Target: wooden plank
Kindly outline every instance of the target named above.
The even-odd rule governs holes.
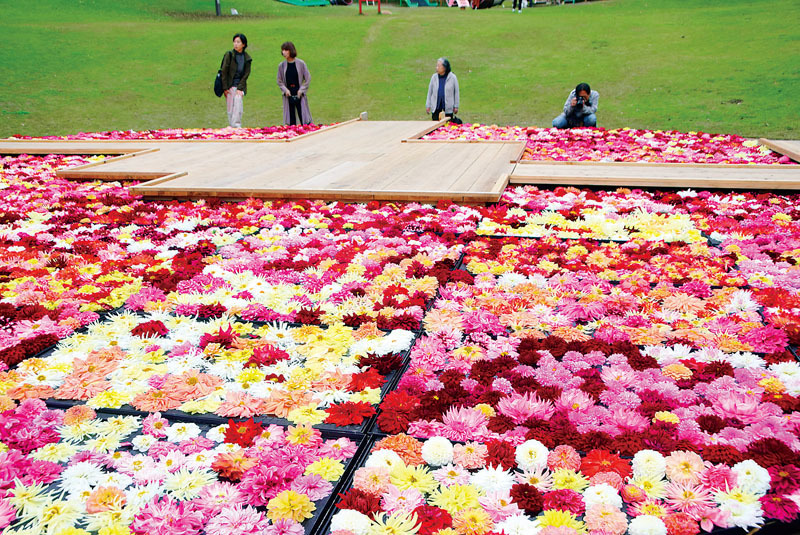
[[[800,181],[791,182],[787,181],[778,182],[766,179],[759,180],[755,179],[701,180],[681,179],[647,178],[613,177],[530,177],[520,178],[513,175],[508,183],[512,185],[545,185],[588,186],[642,187],[659,188],[738,189],[763,190],[800,190]]]
[[[402,165],[392,171],[387,180],[384,190],[403,191],[410,189],[418,190],[431,189],[422,187],[410,188],[411,185],[432,184],[440,183],[443,178],[448,176],[447,169],[453,165],[451,160],[452,153],[448,154],[447,146],[443,145],[432,146],[406,145],[405,152],[407,156]],[[442,187],[436,187],[437,191]]]
[[[407,139],[403,142],[410,143],[433,144],[437,143],[458,144],[503,144],[513,141],[499,140],[487,140],[473,139],[469,140],[457,139]]]
[[[158,148],[152,148],[134,152],[133,152],[110,158],[106,158],[99,161],[67,168],[68,170],[72,171],[81,170],[125,159],[131,158],[133,157],[158,151]],[[61,173],[65,170],[56,170],[56,176],[62,176]]]
[[[150,180],[162,177],[173,173],[168,171],[160,172],[128,172],[122,171],[118,172],[106,171],[100,171],[90,174],[86,171],[75,171],[63,170],[58,173],[59,177],[71,180],[83,180],[90,181],[94,180],[115,181],[126,180],[124,181],[139,180]],[[182,174],[186,174],[184,171]]]
[[[310,132],[291,138],[286,139],[281,141],[294,142],[300,140],[319,134],[329,132],[334,129],[356,122],[361,121],[360,117],[352,119],[338,123]]]
[[[772,140],[764,138],[759,138],[758,142],[774,151],[786,156],[787,156],[797,162],[800,162],[800,140]]]
[[[510,152],[516,152],[517,148],[512,145],[502,144],[504,145],[491,145],[487,146],[487,150],[477,162],[472,166],[457,180],[450,185],[450,189],[476,191],[491,191],[496,181],[499,174],[510,174],[513,170],[513,164],[510,163]]]
[[[800,169],[793,166],[772,166],[767,169],[734,168],[730,169],[722,167],[678,168],[655,164],[648,166],[581,166],[577,165],[565,166],[561,165],[515,166],[510,180],[511,184],[570,184],[579,185],[622,186],[718,188],[793,189],[800,189]]]
[[[415,140],[419,140],[423,136],[442,126],[447,123],[450,119],[444,119],[433,123],[431,126],[427,127],[415,134],[409,136],[405,139],[402,140],[402,142],[406,142]]]
[[[518,151],[515,157],[511,159],[510,163],[515,164],[521,162],[524,155],[525,150],[527,147],[527,142],[523,141],[520,144]]]
[[[497,193],[501,195],[509,183],[510,178],[508,173],[504,173],[499,176],[491,190],[493,193]]]
[[[517,163],[524,166],[531,165],[551,165],[617,167],[629,166],[634,167],[643,167],[656,166],[668,168],[697,168],[726,169],[751,169],[755,170],[762,169],[775,169],[780,164],[720,164],[698,163],[667,163],[639,162],[619,162],[597,161],[561,161],[539,160],[519,160]]]
[[[473,189],[476,181],[476,176],[480,176],[485,170],[487,161],[491,161],[496,156],[495,151],[497,145],[486,145],[470,147],[465,155],[463,147],[459,153],[460,165],[456,165],[451,173],[446,175],[449,179],[442,179],[442,186],[449,190],[460,191],[467,191]]]
[[[132,186],[128,188],[135,192],[141,188],[145,186],[153,186],[157,184],[162,184],[176,179],[181,177],[186,176],[187,173],[183,172],[177,172],[159,178],[153,179],[147,182],[138,185]]]

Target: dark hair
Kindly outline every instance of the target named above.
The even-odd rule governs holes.
[[[232,41],[233,40],[234,40],[238,37],[244,45],[243,50],[246,49],[248,44],[246,36],[242,33],[236,33],[233,37]]]
[[[445,72],[444,76],[447,76],[451,71],[451,66],[449,60],[446,58],[442,57],[437,60],[437,62],[441,62],[445,70]]]
[[[288,42],[284,42],[281,46],[281,50],[288,50],[291,58],[295,58],[297,57],[297,53],[295,45],[290,41],[286,41]]]
[[[591,93],[591,89],[588,83],[580,83],[576,86],[575,91],[575,95],[577,96],[581,91],[585,91],[586,93],[590,95]]]

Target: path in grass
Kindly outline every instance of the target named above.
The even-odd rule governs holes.
[[[270,0],[222,0],[224,12],[234,6],[244,17],[215,19],[211,0],[124,1],[86,0],[80,3],[41,0],[28,4],[5,2],[0,52],[0,74],[5,82],[0,89],[0,136],[57,134],[94,130],[225,126],[224,104],[211,93],[211,80],[234,31],[247,33],[254,62],[245,105],[245,127],[280,123],[280,101],[274,81],[280,43],[292,38],[312,71],[311,107],[317,122],[332,122],[352,117],[366,109],[374,119],[424,119],[424,93],[437,56],[448,55],[462,84],[461,115],[469,122],[547,126],[558,112],[570,87],[585,79],[601,92],[600,125],[739,133],[743,135],[798,138],[800,102],[792,93],[800,81],[797,25],[779,23],[800,17],[800,4],[793,0],[710,0],[701,4],[674,0],[621,0],[529,9],[519,16],[506,7],[477,12],[443,8],[415,9],[383,4],[392,14],[357,16],[355,7],[298,8]]]

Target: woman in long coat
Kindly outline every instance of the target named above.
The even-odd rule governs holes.
[[[298,58],[296,48],[292,42],[284,42],[281,47],[281,52],[285,60],[278,65],[277,84],[283,94],[283,120],[285,124],[309,124],[313,122],[309,107],[307,94],[310,81],[310,74],[304,61]]]

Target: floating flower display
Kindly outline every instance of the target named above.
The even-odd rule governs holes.
[[[502,533],[510,535],[537,533],[695,533],[730,527],[750,528],[761,524],[765,518],[796,519],[799,511],[786,496],[768,493],[773,471],[749,460],[704,463],[696,452],[679,450],[666,454],[650,449],[641,449],[631,458],[623,458],[604,448],[596,448],[583,455],[570,446],[551,448],[532,438],[513,446],[499,441],[455,443],[439,436],[421,442],[403,434],[380,440],[362,466],[355,471],[350,489],[341,495],[329,531],[338,535],[379,532],[385,525],[404,526],[394,533]]]
[[[669,243],[639,239],[622,242],[607,242],[591,240],[564,240],[549,236],[539,240],[512,237],[475,240],[467,247],[464,265],[473,274],[512,274],[549,277],[557,276],[598,278],[630,287],[660,282],[687,283],[695,281],[701,284],[737,287],[746,285],[745,277],[734,269],[736,257],[704,242],[691,243],[679,242]]]
[[[300,535],[306,532],[302,524],[325,504],[345,467],[356,452],[359,444],[345,437],[330,438],[309,427],[259,426],[246,443],[231,439],[245,423],[233,422],[212,427],[166,420],[157,412],[143,419],[132,416],[100,417],[84,404],[64,411],[48,409],[41,400],[25,400],[17,406],[5,396],[2,401],[6,410],[0,416],[0,439],[8,448],[0,453],[3,469],[0,485],[3,491],[0,530],[14,524],[3,533],[119,533],[150,535],[154,533],[258,534],[277,533]]]
[[[202,321],[153,312],[145,315],[117,313],[62,342],[46,357],[26,360],[7,374],[7,384],[15,383],[4,392],[15,400],[35,397],[82,401],[94,409],[118,409],[125,406],[144,412],[178,410],[188,413],[213,413],[225,417],[273,416],[299,424],[317,425],[327,421],[339,425],[357,425],[374,414],[373,405],[379,402],[386,377],[403,365],[402,355],[411,345],[415,335],[407,331],[356,330],[345,326],[322,328],[316,326],[294,327],[283,325],[257,326],[224,318]]]
[[[516,141],[525,140],[527,145],[522,160],[641,162],[665,163],[762,164],[791,163],[790,159],[773,152],[756,141],[735,135],[712,134],[700,132],[654,131],[625,128],[608,130],[601,128],[574,128],[570,129],[509,127],[493,125],[467,124],[458,125],[450,123],[426,135],[422,139],[481,141],[489,140]]]
[[[81,133],[63,136],[45,136],[41,137],[19,136],[14,136],[10,139],[27,140],[35,139],[42,140],[226,140],[235,139],[258,140],[285,140],[313,132],[332,125],[322,125],[306,124],[304,125],[279,125],[260,128],[188,129],[170,129],[135,131],[113,131],[89,133]]]

